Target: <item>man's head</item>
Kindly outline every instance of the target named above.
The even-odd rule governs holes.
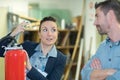
[[[96,19],[95,17],[95,22],[94,23],[97,29],[100,34],[108,34],[112,32],[111,30],[112,30],[116,27],[112,27],[115,26],[115,25],[120,23],[120,3],[116,0],[106,0],[106,1],[98,3],[95,4],[96,14],[95,15]]]
[[[99,8],[100,6],[100,8],[103,12],[106,16],[107,14],[109,11],[109,10],[113,10],[118,22],[120,23],[120,2],[117,0],[105,0],[104,2],[96,3],[95,5],[95,9]]]

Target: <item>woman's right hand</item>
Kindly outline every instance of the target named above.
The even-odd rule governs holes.
[[[28,23],[24,21],[22,23],[18,24],[18,26],[14,29],[10,35],[11,36],[13,37],[20,33],[25,31],[25,30],[24,26],[28,25]]]

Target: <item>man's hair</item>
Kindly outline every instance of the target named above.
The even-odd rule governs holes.
[[[118,21],[120,24],[120,2],[117,0],[105,0],[105,1],[98,3],[95,4],[95,8],[96,10],[99,6],[100,8],[106,16],[106,14],[107,14],[109,10],[113,10]]]
[[[46,17],[44,17],[40,22],[39,31],[40,31],[42,23],[48,21],[56,22],[56,19],[50,16]]]

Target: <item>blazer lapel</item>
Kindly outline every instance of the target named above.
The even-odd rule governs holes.
[[[53,70],[55,64],[56,58],[52,57],[50,57],[49,56],[48,61],[46,65],[45,72],[49,73],[47,74],[51,73],[52,69]]]

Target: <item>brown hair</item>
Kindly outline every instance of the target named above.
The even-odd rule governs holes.
[[[45,17],[40,21],[39,32],[41,27],[41,26],[43,22],[47,21],[51,21],[56,22],[56,19],[50,16],[46,17]]]
[[[96,10],[99,6],[100,8],[106,16],[106,14],[107,14],[109,10],[113,10],[117,19],[117,20],[120,24],[120,2],[117,0],[105,0],[105,1],[98,3],[95,4],[95,8]]]

